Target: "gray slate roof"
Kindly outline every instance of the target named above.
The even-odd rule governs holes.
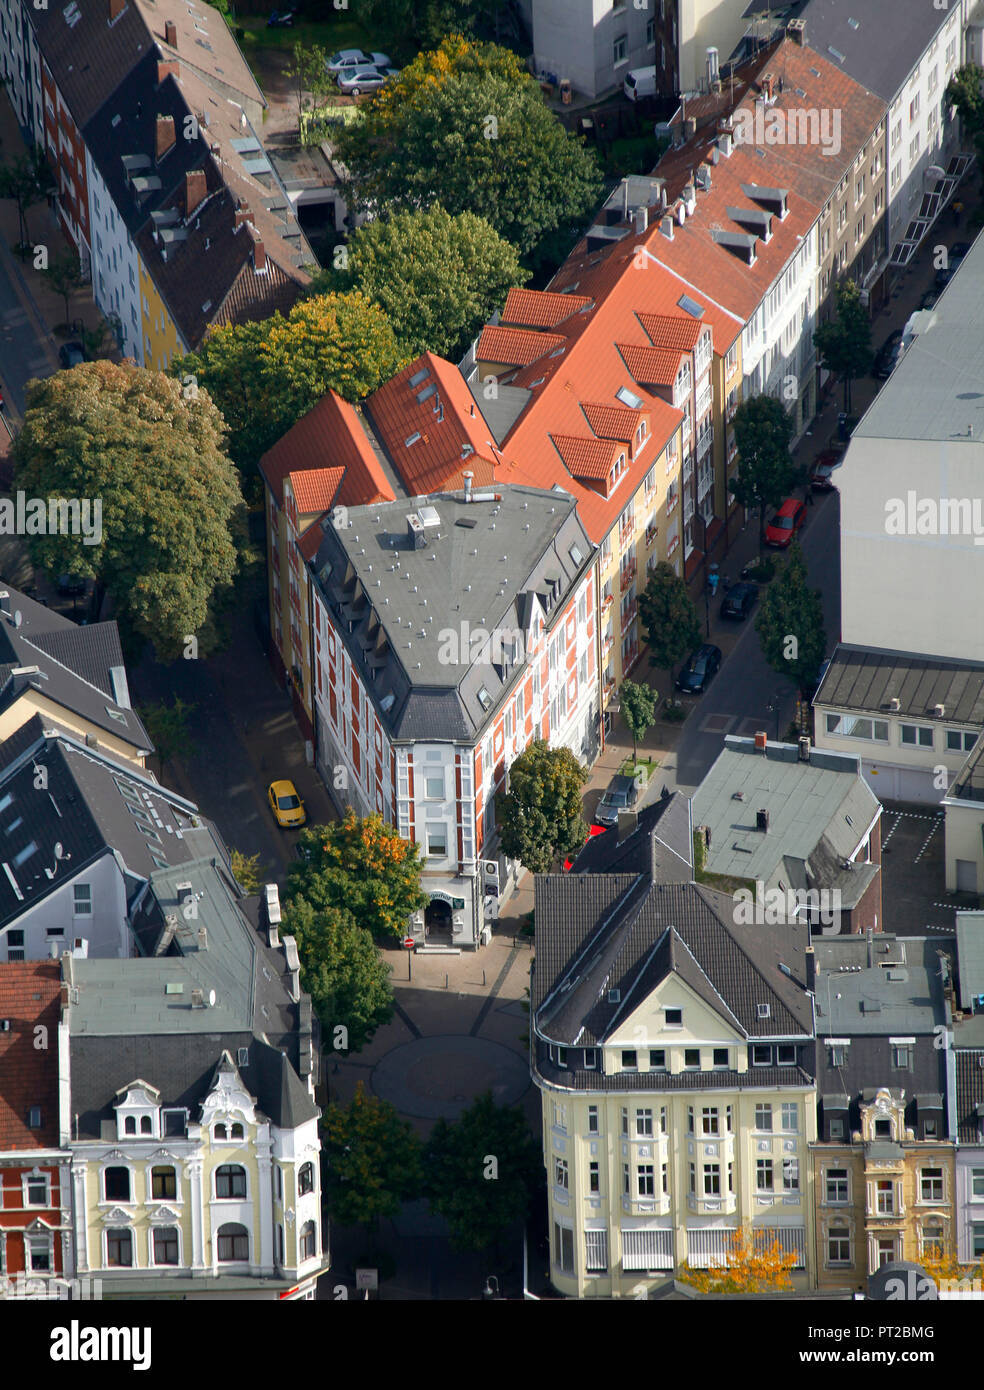
[[[753,739],[726,736],[724,748],[693,796],[691,811],[694,827],[707,825],[712,833],[704,868],[709,872],[774,883],[781,877],[787,888],[832,888],[843,884],[855,895],[862,876],[868,882],[878,866],[861,866],[842,874],[840,863],[856,850],[880,804],[860,774],[860,762],[855,756],[811,749],[809,762],[800,761],[797,745],[768,743],[765,752],[756,749]],[[756,829],[758,810],[768,811],[768,831]]]
[[[936,704],[944,705],[946,724],[984,727],[984,665],[839,644],[835,651],[814,702],[813,706],[895,717],[932,718]],[[893,697],[899,699],[899,710],[890,708]]]
[[[535,891],[537,951],[531,994],[537,1031],[554,1042],[590,1046],[603,1039],[671,973],[681,976],[705,1002],[747,1038],[810,1036],[813,1013],[804,983],[807,928],[798,924],[767,927],[735,925],[730,919],[731,900],[698,884],[652,885],[644,877],[628,881],[627,875],[537,876]],[[769,1004],[768,1018],[758,1018],[758,1004]],[[609,1002],[611,989],[620,990],[620,1002]],[[780,970],[780,962],[790,970],[792,979]]]
[[[955,1055],[956,1114],[959,1142],[973,1144],[979,1143],[979,1133],[984,1127],[984,1050],[956,1050]]]
[[[493,716],[506,689],[517,683],[526,669],[524,616],[531,611],[533,594],[549,609],[543,622],[548,636],[565,601],[592,561],[593,548],[577,516],[575,499],[564,493],[506,485],[496,491],[496,500],[464,502],[460,495],[446,494],[348,509],[348,527],[336,530],[328,517],[322,522],[323,538],[310,569],[383,723],[395,739],[472,739]],[[425,547],[410,549],[407,517],[421,509],[432,509],[437,522],[424,528]],[[522,634],[518,661],[503,667],[497,648],[488,649],[487,637],[500,633],[500,646],[518,631]],[[558,581],[557,595],[548,598],[551,577]]]
[[[618,826],[609,827],[603,834],[589,837],[571,866],[574,874],[594,873],[650,874],[656,883],[691,882],[693,876],[692,845],[688,799],[677,791],[670,793],[664,787],[662,796],[639,811],[636,828],[620,840]]]
[[[137,749],[150,753],[154,747],[139,717],[131,706],[123,656],[116,622],[105,622],[82,627],[0,581],[0,587],[9,593],[9,613],[0,612],[0,713],[7,709],[28,686],[42,693],[45,697]],[[11,676],[12,668],[39,667],[38,675]]]

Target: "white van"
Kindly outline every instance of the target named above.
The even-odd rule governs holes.
[[[626,75],[623,84],[623,90],[626,97],[632,101],[655,95],[657,90],[656,77],[657,68],[653,66],[632,70]]]

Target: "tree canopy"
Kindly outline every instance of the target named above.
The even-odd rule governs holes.
[[[764,540],[766,507],[779,506],[796,482],[798,471],[788,449],[792,433],[792,421],[780,402],[770,395],[762,394],[743,400],[735,412],[733,421],[738,451],[737,475],[729,481],[729,490],[746,509],[759,509],[759,546],[761,551]]]
[[[33,562],[53,574],[69,573],[96,580],[112,598],[116,617],[125,636],[153,642],[161,659],[170,660],[183,650],[187,636],[203,629],[214,594],[232,584],[239,563],[232,529],[243,530],[244,511],[236,471],[224,452],[223,421],[207,396],[186,396],[177,382],[151,370],[99,360],[29,385],[24,425],[12,448],[17,488],[34,498],[75,499],[91,504],[90,518],[101,516],[98,543],[89,544],[76,535],[55,534],[28,536]]]
[[[623,682],[619,692],[619,700],[622,714],[633,741],[633,759],[637,754],[637,745],[654,722],[656,717],[658,693],[649,686],[627,680]]]
[[[381,1219],[395,1216],[403,1200],[417,1195],[421,1180],[420,1143],[409,1124],[401,1118],[391,1104],[368,1093],[359,1081],[353,1101],[346,1107],[331,1103],[326,1107],[322,1121],[323,1149],[327,1163],[324,1197],[332,1218],[343,1225],[362,1224],[373,1225]]]
[[[714,1294],[738,1294],[780,1292],[793,1289],[790,1273],[796,1262],[795,1252],[784,1252],[777,1236],[768,1241],[766,1227],[751,1236],[744,1228],[730,1236],[726,1266],[696,1269],[685,1263],[678,1276],[680,1280],[703,1293]]]
[[[439,1118],[424,1149],[423,1169],[430,1206],[448,1222],[452,1247],[459,1250],[480,1250],[493,1244],[515,1222],[527,1218],[535,1192],[543,1180],[543,1157],[538,1140],[532,1135],[521,1107],[496,1107],[489,1091],[477,1098],[454,1124]]]
[[[654,568],[639,599],[639,613],[650,654],[650,664],[660,669],[672,670],[676,662],[681,660],[701,641],[701,630],[696,611],[685,584],[668,562],[662,561]]]
[[[799,543],[794,543],[782,572],[768,587],[763,597],[755,624],[766,661],[774,671],[795,681],[804,695],[812,697],[826,650],[826,635],[824,625],[821,590],[808,588],[806,565]]]
[[[847,413],[851,407],[851,383],[855,379],[868,373],[872,365],[871,324],[867,311],[862,304],[857,284],[851,280],[839,282],[836,288],[836,316],[821,324],[814,333],[813,340],[819,354],[821,366],[841,379],[844,387],[844,409]]]
[[[366,108],[364,119],[345,127],[337,136],[336,152],[350,174],[345,191],[352,207],[372,211],[385,206],[393,210],[421,209],[439,203],[451,214],[469,211],[483,218],[535,265],[541,245],[559,229],[570,229],[571,241],[602,190],[602,179],[594,157],[580,138],[569,134],[543,101],[539,88],[511,51],[488,44],[471,44],[455,35],[433,52],[423,53]]]
[[[542,739],[533,741],[511,764],[509,770],[509,791],[497,798],[501,849],[507,857],[519,860],[530,872],[548,872],[559,856],[568,854],[581,846],[588,833],[582,814],[581,789],[589,775],[570,750],[564,747],[552,748]]]
[[[406,932],[410,915],[426,906],[427,898],[420,888],[421,855],[418,845],[401,839],[396,830],[376,813],[360,819],[350,807],[341,822],[305,827],[298,836],[299,859],[288,869],[286,899],[291,910],[299,898],[319,909],[347,909],[359,926],[378,936],[401,938]]]
[[[529,277],[514,248],[483,219],[466,210],[452,216],[437,204],[426,210],[407,211],[366,223],[353,234],[347,246],[347,270],[323,272],[326,281],[360,290],[366,299],[380,306],[391,324],[401,353],[412,358],[428,349],[456,361],[494,311],[501,308],[510,287],[522,285]]]
[[[352,913],[342,907],[316,907],[303,897],[292,897],[284,912],[282,930],[296,938],[301,966],[301,987],[309,994],[322,1025],[325,1047],[344,1054],[360,1050],[393,1015],[393,996],[389,969],[368,931],[358,925]]]

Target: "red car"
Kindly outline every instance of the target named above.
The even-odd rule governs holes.
[[[787,548],[806,521],[806,504],[796,498],[787,498],[782,504],[769,523],[765,532],[765,540],[768,545],[779,548]]]
[[[836,490],[836,485],[833,480],[832,475],[835,470],[840,467],[843,461],[843,454],[831,449],[823,452],[814,460],[810,467],[809,475],[810,485],[814,490],[823,491],[831,491]]]

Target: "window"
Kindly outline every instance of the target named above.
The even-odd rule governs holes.
[[[776,1049],[776,1055],[777,1065],[782,1066],[796,1065],[796,1047],[792,1044],[779,1044]]]
[[[652,1164],[643,1164],[638,1167],[637,1174],[637,1190],[640,1197],[655,1196],[654,1175],[654,1168]]]
[[[666,1054],[664,1049],[652,1049],[649,1055],[649,1065],[651,1070],[666,1070]]]
[[[712,1197],[719,1196],[721,1192],[720,1164],[705,1164],[703,1170],[703,1192],[705,1197]]]
[[[613,63],[617,65],[627,60],[627,36],[623,35],[615,39],[613,46]]]
[[[627,1136],[629,1131],[628,1126],[628,1109],[622,1106],[620,1113],[621,1117],[621,1132],[623,1136]]]
[[[124,1118],[124,1135],[136,1135],[137,1129],[136,1120],[135,1116],[130,1115]]]
[[[783,1102],[781,1106],[781,1127],[783,1131],[794,1132],[798,1132],[798,1114],[799,1110],[798,1103],[794,1102]]]
[[[684,1056],[684,1068],[688,1070],[700,1070],[700,1049],[685,1049]]]
[[[635,1131],[637,1137],[649,1137],[653,1136],[653,1113],[651,1109],[637,1109],[635,1113]]]
[[[215,1183],[216,1189],[216,1199],[245,1199],[247,1194],[245,1169],[241,1165],[223,1164],[216,1171]]]
[[[933,728],[929,726],[920,726],[909,724],[900,724],[901,744],[907,745],[933,748]]]
[[[184,1135],[187,1121],[187,1112],[183,1110],[167,1110],[163,1112],[164,1126],[164,1137],[178,1137]]]
[[[875,1138],[892,1140],[892,1123],[890,1119],[875,1119],[874,1128]]]
[[[714,1068],[722,1068],[727,1069],[729,1065],[729,1054],[727,1048],[717,1048],[713,1050],[713,1064]]]
[[[51,1272],[52,1264],[51,1236],[39,1233],[25,1236],[25,1249],[27,1268],[31,1273],[46,1273]]]
[[[565,1190],[569,1190],[569,1173],[568,1162],[563,1159],[555,1157],[554,1181],[557,1186]]]
[[[91,885],[84,883],[73,884],[73,916],[91,915],[92,910],[91,891]]]
[[[563,1273],[574,1274],[574,1252],[573,1229],[562,1226],[555,1221],[554,1226],[554,1262]]]
[[[314,1168],[312,1163],[308,1162],[301,1166],[298,1175],[298,1195],[305,1195],[314,1191]]]
[[[152,1197],[156,1200],[176,1198],[176,1172],[173,1166],[161,1166],[152,1168]]]
[[[825,1199],[827,1204],[846,1204],[849,1200],[849,1179],[847,1169],[840,1168],[826,1170],[826,1195]]]
[[[567,1114],[566,1105],[554,1103],[553,1108],[553,1126],[566,1132],[566,1124]]]
[[[5,934],[7,946],[7,962],[16,962],[25,960],[24,945],[24,929],[10,929]]]
[[[758,1103],[755,1107],[755,1129],[759,1131],[772,1132],[773,1125],[772,1114],[772,1107],[770,1103]]]
[[[27,1175],[24,1180],[24,1202],[27,1207],[47,1207],[49,1203],[49,1177],[42,1173],[35,1172]]]
[[[910,1045],[898,1044],[891,1045],[891,1062],[893,1069],[900,1070],[908,1070],[910,1066]]]
[[[285,1249],[284,1230],[283,1225],[278,1223],[277,1228],[277,1257],[278,1263],[282,1266],[285,1261]]]
[[[756,1191],[761,1192],[771,1192],[773,1188],[773,1160],[769,1158],[761,1158],[756,1160]]]
[[[799,1192],[799,1160],[795,1157],[783,1158],[782,1165],[783,1189],[787,1192]]]
[[[753,1066],[770,1066],[772,1063],[772,1048],[768,1045],[758,1044],[760,1045],[753,1045],[752,1052],[752,1062]]]
[[[946,747],[948,751],[968,752],[973,749],[977,741],[977,735],[967,731],[948,729],[946,733]]]
[[[425,778],[425,794],[427,799],[438,800],[443,800],[445,793],[445,783],[443,774],[437,775],[427,775]]]
[[[599,1133],[599,1114],[597,1105],[592,1105],[588,1107],[588,1133],[593,1134]]]
[[[844,1067],[846,1059],[847,1044],[829,1044],[829,1063],[831,1067]]]
[[[976,1258],[984,1255],[984,1223],[972,1223],[971,1229],[972,1255]]]
[[[128,1168],[116,1166],[107,1168],[104,1173],[104,1197],[108,1201],[130,1202],[130,1173]]]
[[[682,1027],[682,1008],[667,1008],[665,1011],[665,1027]]]
[[[621,1065],[623,1070],[633,1070],[637,1069],[637,1050],[623,1050],[621,1053]]]
[[[705,1135],[717,1135],[719,1132],[719,1113],[717,1107],[703,1107],[702,1112],[702,1133]]]
[[[153,1127],[152,1118],[148,1115],[144,1115],[140,1117],[140,1131],[141,1135],[153,1135]]]
[[[446,827],[442,825],[436,826],[427,825],[427,855],[433,857],[447,857],[447,836]]]
[[[889,742],[888,722],[860,716],[826,714],[826,733],[868,741]]]
[[[660,1134],[668,1134],[667,1113],[667,1108],[663,1105],[660,1109]]]
[[[107,1266],[112,1267],[133,1267],[133,1252],[132,1231],[127,1228],[112,1228],[107,1231]]]
[[[589,1191],[592,1193],[600,1193],[600,1166],[598,1161],[589,1161]]]
[[[592,1048],[585,1049],[584,1056],[584,1065],[585,1069],[597,1069],[597,1050]]]
[[[833,1227],[828,1231],[827,1248],[827,1263],[830,1265],[851,1263],[850,1243],[850,1233],[847,1227]]]
[[[938,1203],[944,1201],[944,1184],[943,1169],[939,1167],[921,1169],[920,1177],[920,1200],[924,1202],[931,1202]]]
[[[217,1235],[217,1259],[221,1263],[249,1261],[249,1237],[247,1229],[243,1226],[235,1223],[227,1223],[219,1227]]]
[[[925,1221],[922,1226],[920,1236],[920,1253],[924,1256],[942,1258],[944,1249],[944,1227],[942,1219],[933,1217]]]
[[[876,1193],[876,1210],[879,1215],[893,1215],[895,1208],[895,1189],[893,1180],[878,1180],[875,1185]]]
[[[315,1222],[309,1220],[302,1226],[300,1234],[300,1256],[302,1260],[313,1258],[317,1252],[317,1228]]]
[[[179,1261],[178,1252],[178,1231],[176,1227],[168,1226],[153,1229],[153,1262],[155,1266],[177,1266]]]
[[[689,1105],[687,1110],[688,1120],[688,1133],[692,1135],[695,1131],[694,1124],[694,1107]]]
[[[623,1194],[628,1195],[630,1191],[630,1169],[628,1163],[623,1163]]]
[[[973,1198],[984,1198],[984,1168],[975,1168],[971,1170],[971,1194]]]
[[[692,1195],[696,1195],[696,1167],[694,1163],[690,1161],[689,1166],[689,1190]]]

